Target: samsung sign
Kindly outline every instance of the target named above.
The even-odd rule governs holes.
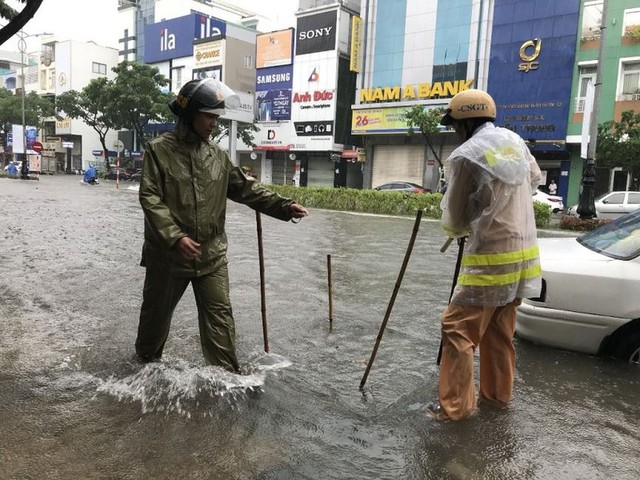
[[[223,37],[226,32],[226,24],[216,19],[199,14],[193,13],[189,15],[145,26],[145,40],[144,63],[156,63],[176,58],[193,56],[193,42],[213,37]]]
[[[263,69],[258,69],[256,75],[256,91],[260,91],[276,89],[292,89],[293,71],[293,67],[291,64],[286,66],[265,68]]]
[[[564,148],[567,131],[567,123],[571,102],[571,90],[580,5],[580,0],[566,0],[556,4],[555,16],[549,16],[547,9],[549,1],[543,0],[530,0],[529,9],[533,14],[525,21],[511,8],[512,0],[496,0],[491,46],[488,86],[488,90],[495,100],[497,107],[496,124],[513,130],[533,145],[533,149],[551,150]],[[517,21],[518,29],[512,28]]]
[[[297,22],[296,37],[296,55],[298,55],[335,50],[336,46],[336,34],[337,10],[314,15],[299,17]]]

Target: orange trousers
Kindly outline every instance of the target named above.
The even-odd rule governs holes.
[[[511,398],[515,372],[515,349],[513,343],[515,328],[516,307],[522,302],[519,298],[504,306],[490,307],[449,304],[442,316],[442,352],[439,382],[439,402],[446,416],[453,420],[464,418],[474,413],[477,403],[474,381],[474,354],[476,347],[480,347],[480,398],[488,403],[501,407],[505,407]]]

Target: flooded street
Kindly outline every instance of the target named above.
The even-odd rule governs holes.
[[[43,176],[40,181],[0,180],[0,330],[0,479],[359,479],[640,479],[640,404],[640,370],[627,364],[536,346],[516,338],[517,370],[513,402],[508,410],[481,409],[477,415],[462,422],[436,422],[425,417],[426,405],[437,398],[437,354],[439,342],[439,316],[448,301],[457,248],[440,253],[444,237],[438,222],[423,219],[408,266],[363,395],[358,389],[398,276],[415,220],[314,210],[297,226],[262,216],[270,354],[264,354],[255,212],[230,202],[227,214],[231,293],[236,322],[238,358],[250,375],[238,376],[204,365],[199,342],[196,307],[190,287],[177,308],[162,363],[140,366],[133,359],[144,272],[139,263],[143,232],[142,214],[133,184],[104,181],[98,186],[83,186],[77,176]],[[334,322],[329,332],[326,255],[332,256]]]

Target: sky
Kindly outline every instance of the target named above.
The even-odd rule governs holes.
[[[92,40],[98,44],[118,48],[117,40],[122,33],[118,31],[117,22],[117,10],[118,0],[44,0],[39,10],[23,29],[25,33],[32,35],[43,33],[52,33],[56,35],[56,40],[70,39],[88,41]],[[284,27],[293,26],[294,13],[297,8],[298,0],[277,0],[278,8],[274,10],[274,2],[265,0],[226,0],[246,9],[267,16]],[[16,36],[0,46],[0,50],[11,51],[18,51]],[[31,52],[39,50],[39,38],[27,38],[27,51]],[[22,4],[13,0],[7,0],[7,3],[18,10],[22,9]]]

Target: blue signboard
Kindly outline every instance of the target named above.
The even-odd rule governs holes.
[[[145,44],[144,59],[145,63],[154,63],[182,57],[193,56],[193,43],[212,38],[224,38],[226,34],[226,23],[222,20],[195,12],[188,15],[145,26]]]
[[[256,91],[272,90],[279,89],[292,89],[293,69],[293,65],[282,66],[256,69]]]
[[[545,0],[533,0],[518,3],[518,8],[514,8],[514,0],[495,0],[488,83],[488,90],[497,104],[496,124],[511,129],[530,142],[533,149],[555,150],[564,149],[571,98],[571,88],[579,18],[580,0],[567,0],[560,2]]]
[[[226,34],[226,23],[223,21],[214,17],[199,13],[194,13],[194,41],[198,42],[198,41],[214,37],[217,38],[225,38]]]
[[[256,116],[258,121],[268,121],[291,120],[291,98],[293,74],[293,66],[290,65],[256,69]]]
[[[193,52],[194,28],[194,14],[189,15],[145,26],[145,44],[144,59],[145,63],[154,63],[176,58],[191,56]]]

